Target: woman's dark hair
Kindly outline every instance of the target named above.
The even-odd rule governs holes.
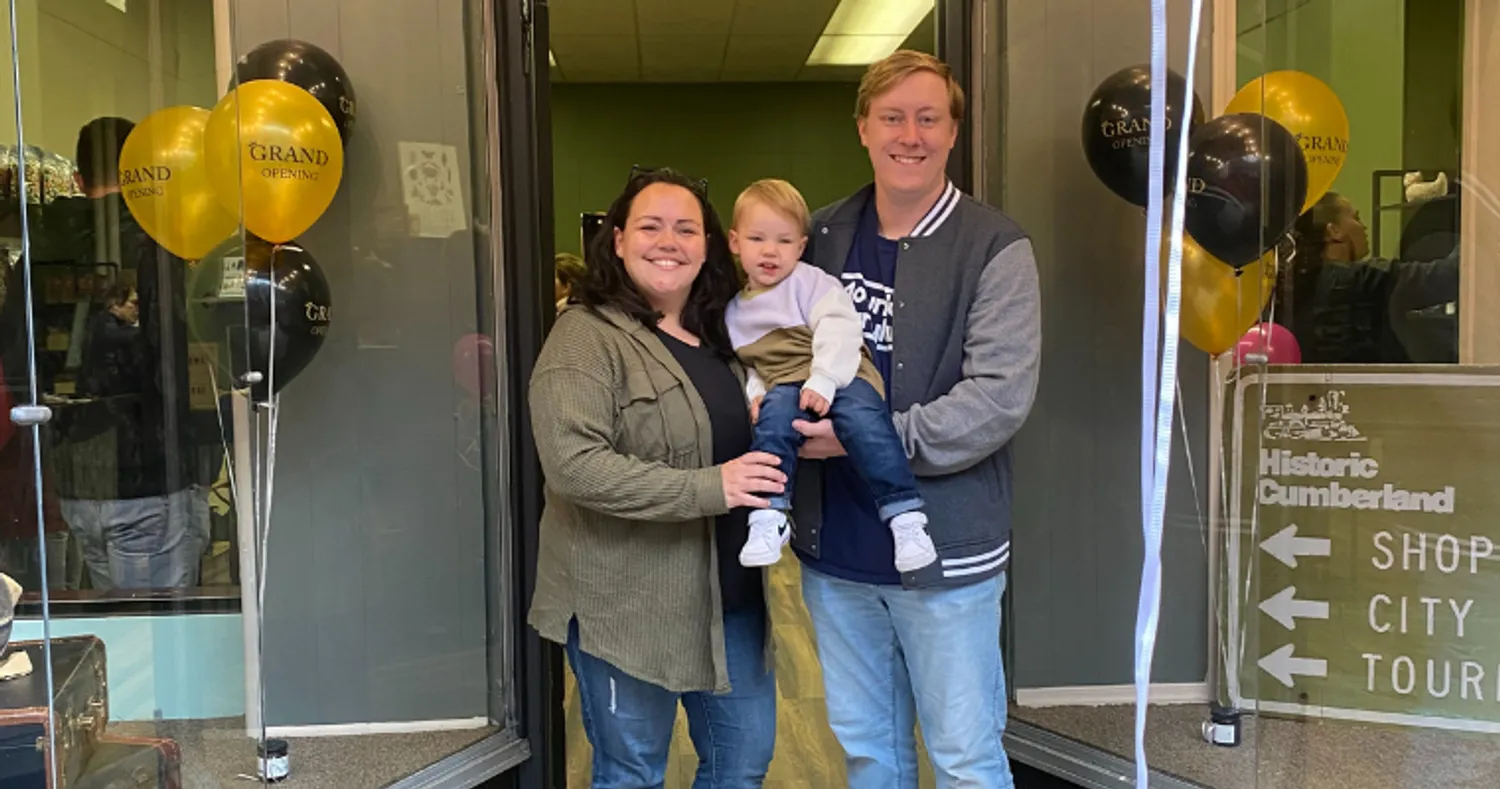
[[[1323,263],[1327,242],[1327,227],[1339,221],[1343,206],[1341,194],[1329,190],[1312,207],[1298,217],[1294,225],[1292,233],[1296,248],[1296,264],[1317,265]]]
[[[1296,311],[1299,292],[1304,302],[1311,297],[1321,267],[1325,261],[1328,226],[1338,221],[1345,206],[1340,194],[1329,190],[1312,207],[1298,217],[1292,231],[1294,253],[1291,260],[1282,264],[1281,270],[1277,272],[1277,309],[1290,313]]]
[[[720,219],[709,201],[703,183],[666,168],[633,173],[624,190],[609,207],[603,224],[586,245],[584,272],[571,291],[571,299],[591,308],[612,307],[654,328],[663,316],[652,308],[626,272],[623,260],[615,253],[614,230],[623,230],[635,199],[647,186],[660,183],[682,187],[694,195],[702,209],[707,257],[692,286],[681,317],[682,327],[698,336],[707,348],[727,357],[732,349],[724,319],[727,306],[739,288],[735,264]]]
[[[135,287],[129,284],[116,282],[109,287],[104,296],[105,305],[108,307],[117,307],[126,304],[129,300],[131,295],[137,292]]]

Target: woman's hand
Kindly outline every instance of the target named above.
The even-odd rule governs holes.
[[[786,475],[778,470],[779,460],[775,455],[763,452],[750,452],[720,466],[726,503],[729,508],[746,507],[760,509],[769,508],[770,502],[754,494],[779,494],[785,491]]]

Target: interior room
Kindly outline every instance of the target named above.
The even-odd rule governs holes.
[[[72,667],[95,665],[108,689],[97,725],[113,748],[57,769],[84,769],[83,786],[132,769],[160,773],[160,786],[225,787],[267,778],[289,759],[291,787],[393,786],[448,776],[450,758],[519,762],[512,683],[508,628],[510,576],[499,572],[509,521],[496,504],[503,439],[492,382],[494,322],[489,77],[482,69],[495,21],[484,3],[387,2],[379,7],[320,2],[236,3],[220,0],[17,0],[4,8],[17,34],[0,36],[18,79],[5,78],[0,143],[4,172],[5,402],[28,398],[23,248],[30,248],[39,398],[54,417],[40,428],[40,498],[32,484],[30,440],[6,441],[0,565],[23,590],[13,636],[33,672],[15,682],[68,684]],[[282,233],[267,216],[234,215],[251,192],[232,169],[214,185],[224,222],[181,222],[216,236],[175,238],[151,223],[142,178],[202,177],[211,118],[228,146],[279,137],[283,150],[315,151],[286,166],[307,190],[319,174],[336,179],[318,197],[284,189],[271,201],[295,227]],[[118,514],[165,490],[170,524],[187,519],[187,533],[118,532]],[[269,359],[252,326],[269,298],[294,338]],[[97,362],[111,320],[119,336],[146,336],[143,353]],[[170,566],[131,557],[181,545]],[[45,552],[34,525],[38,497],[45,515]],[[140,250],[143,229],[169,256]],[[249,86],[278,89],[254,106]],[[116,365],[115,384],[100,384],[105,363]],[[110,118],[104,138],[82,130]],[[244,376],[256,368],[270,378],[260,387]],[[159,481],[144,467],[173,468]],[[144,441],[144,462],[126,445]],[[340,159],[342,171],[313,171]]]
[[[1001,612],[1008,718],[1002,738],[1021,789],[1127,786],[1136,772],[1138,691],[1145,691],[1144,749],[1152,786],[1173,789],[1491,788],[1500,769],[1500,616],[1488,610],[1500,504],[1487,464],[1500,455],[1499,209],[1491,186],[1500,175],[1500,0],[1168,0],[1163,20],[1142,0],[12,0],[0,89],[0,786],[39,789],[59,773],[72,786],[236,787],[247,781],[321,787],[586,789],[593,769],[576,682],[560,649],[528,624],[547,489],[532,426],[530,374],[567,294],[563,276],[636,168],[673,167],[696,181],[726,222],[740,191],[761,177],[790,180],[814,211],[869,184],[873,168],[856,130],[856,91],[867,66],[901,48],[934,54],[951,65],[968,103],[946,173],[979,206],[1014,219],[1033,250],[1041,294],[1040,382],[1024,424],[1011,439],[1013,533]],[[776,659],[776,748],[765,787],[819,789],[848,785],[797,561],[789,551],[765,576]],[[1160,197],[1148,198],[1153,24],[1165,22],[1168,85]],[[665,787],[691,787],[699,761],[679,708]],[[920,758],[920,788],[943,785]],[[1159,588],[1153,627],[1139,612]]]

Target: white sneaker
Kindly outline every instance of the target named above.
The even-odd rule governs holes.
[[[890,525],[894,537],[895,557],[895,565],[898,571],[903,573],[915,571],[931,564],[937,560],[936,548],[926,530],[927,519],[923,513],[913,511],[894,516]]]
[[[776,510],[756,510],[749,515],[749,534],[739,556],[740,563],[747,567],[763,567],[777,563],[781,557],[782,550],[789,541],[791,534],[791,527],[786,514]]]

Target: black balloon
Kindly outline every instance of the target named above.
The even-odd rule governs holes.
[[[338,128],[343,142],[347,144],[356,120],[356,99],[353,85],[341,64],[326,51],[312,44],[298,40],[284,39],[263,43],[242,57],[236,67],[236,80],[240,83],[265,79],[284,81],[304,88],[328,110]]]
[[[221,376],[217,389],[250,385],[253,400],[264,401],[302,373],[319,351],[329,330],[332,304],[328,280],[314,258],[295,242],[275,245],[247,233],[248,255],[237,236],[223,243],[200,261],[189,283],[189,331],[196,342],[222,345],[216,367]],[[272,328],[273,302],[276,322]]]
[[[1151,102],[1151,77],[1149,66],[1133,66],[1117,72],[1104,80],[1095,90],[1086,106],[1082,121],[1082,141],[1086,158],[1097,177],[1117,195],[1138,206],[1146,206],[1148,196]],[[1180,123],[1187,91],[1184,78],[1169,69],[1166,94],[1166,117],[1169,132]],[[1166,138],[1164,172],[1169,181],[1176,166],[1180,135],[1170,132]],[[1195,128],[1203,122],[1204,110],[1195,94],[1189,128]]]
[[[1307,164],[1296,137],[1282,125],[1260,114],[1244,113],[1218,117],[1204,124],[1190,139],[1185,229],[1206,251],[1237,269],[1256,261],[1290,231],[1304,203],[1308,186]]]

